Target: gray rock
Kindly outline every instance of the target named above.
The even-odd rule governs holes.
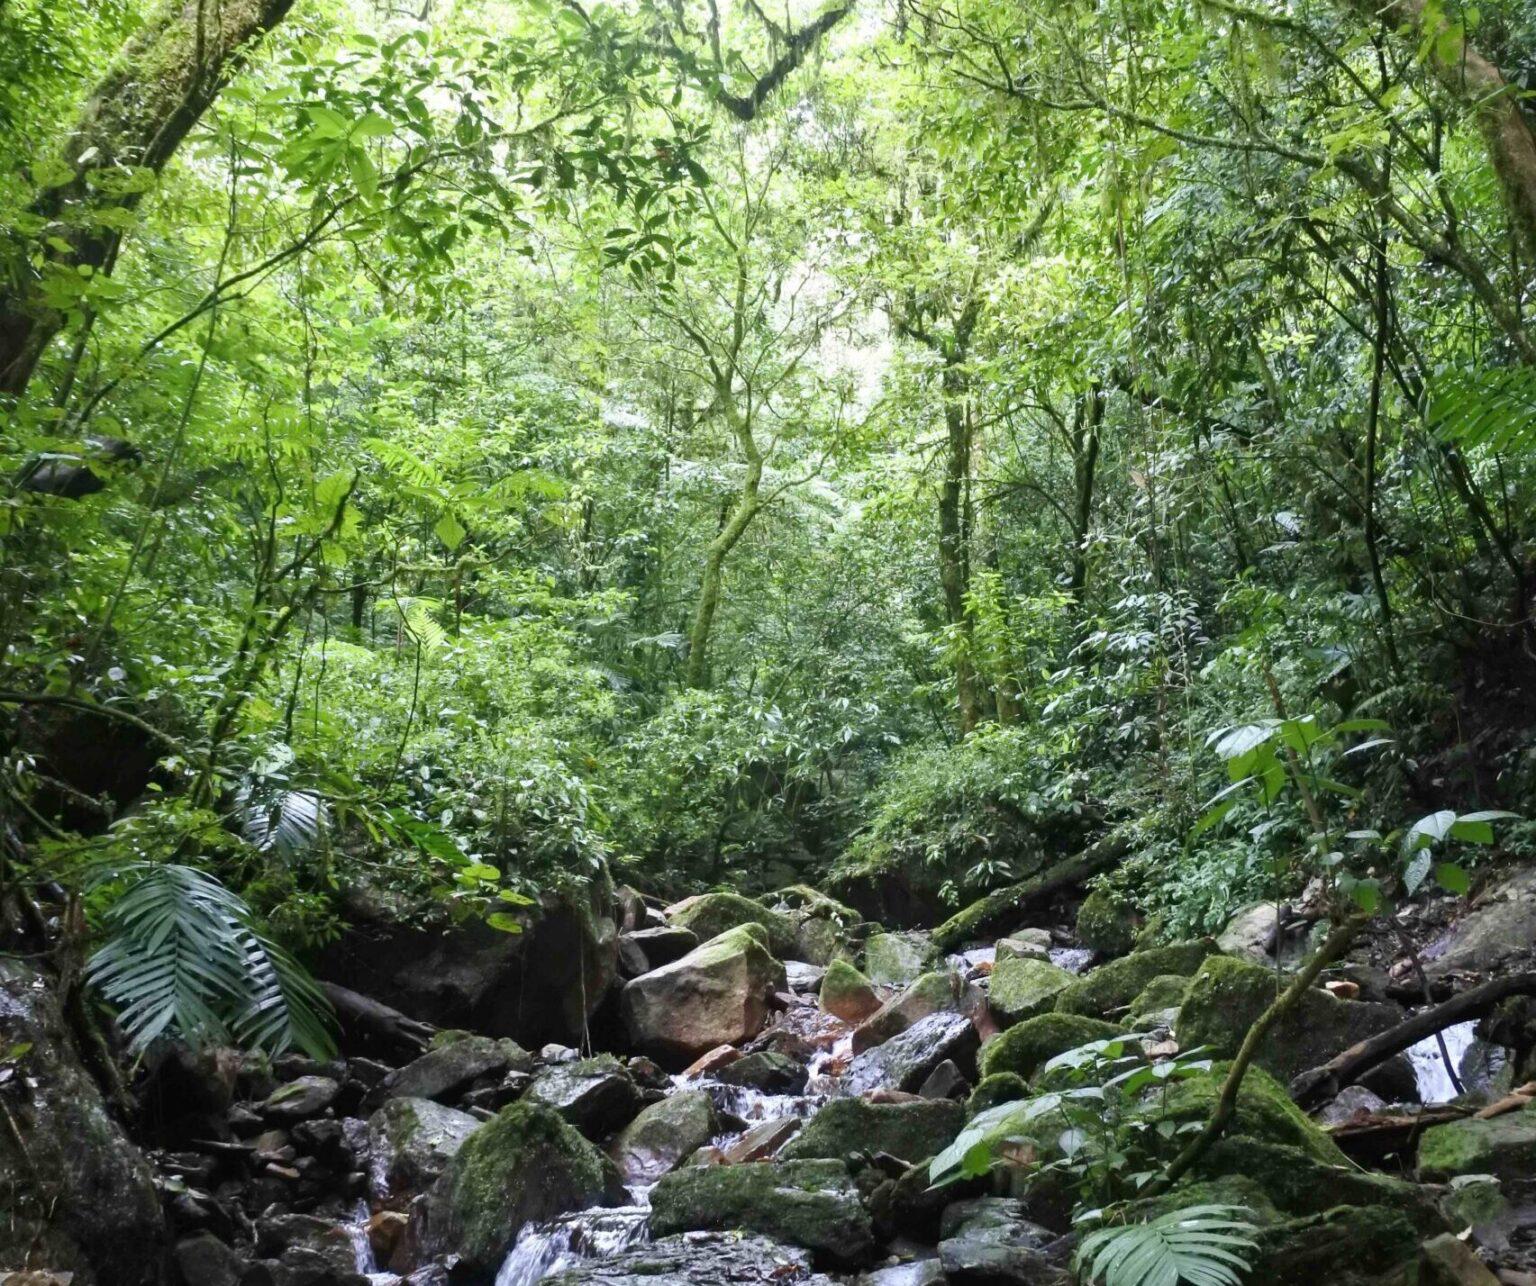
[[[818,992],[826,973],[826,967],[799,961],[787,961],[785,965],[787,984],[791,992],[802,994],[814,994]]]
[[[1386,1104],[1382,1098],[1363,1085],[1350,1085],[1313,1115],[1322,1126],[1334,1126],[1346,1122],[1360,1112],[1370,1113],[1384,1108]]]
[[[1049,961],[1049,952],[1053,942],[1049,931],[1041,929],[1023,929],[995,943],[995,962],[1010,958]]]
[[[4,1087],[6,1110],[26,1144],[27,1156],[20,1155],[7,1131],[0,1130],[0,1264],[13,1267],[30,1261],[75,1274],[75,1286],[134,1286],[157,1278],[167,1235],[150,1167],[109,1113],[94,1080],[79,1061],[51,985],[37,969],[20,959],[0,957],[0,1050],[9,1050],[12,1075]]]
[[[639,1091],[625,1068],[611,1055],[555,1064],[538,1073],[523,1095],[525,1100],[549,1106],[589,1138],[597,1139],[631,1122],[641,1106]]]
[[[967,1012],[980,1005],[982,998],[979,990],[968,985],[957,973],[933,971],[920,976],[897,995],[884,1003],[880,1009],[857,1026],[852,1036],[852,1050],[856,1054],[885,1042],[923,1018],[940,1011]]]
[[[914,980],[929,969],[939,954],[930,934],[924,931],[909,931],[873,934],[866,943],[864,973],[875,984],[904,985]]]
[[[663,1177],[652,1191],[651,1228],[659,1236],[698,1230],[721,1231],[741,1228],[798,1245],[843,1263],[855,1263],[868,1257],[875,1245],[870,1220],[844,1163],[833,1160],[802,1160],[678,1169]]]
[[[946,1100],[962,1097],[970,1090],[970,1083],[954,1062],[946,1059],[931,1072],[917,1091],[922,1098],[930,1100]]]
[[[332,1105],[340,1091],[340,1086],[335,1080],[325,1076],[310,1075],[301,1077],[281,1086],[270,1095],[261,1106],[262,1113],[270,1119],[293,1121],[319,1115]]]
[[[802,1128],[803,1121],[792,1117],[781,1117],[761,1122],[749,1129],[725,1149],[722,1160],[727,1164],[743,1164],[764,1160],[776,1155],[786,1142],[796,1136]]]
[[[177,1242],[174,1253],[177,1269],[187,1286],[239,1286],[250,1265],[248,1261],[209,1232],[200,1232]]]
[[[388,1101],[368,1120],[369,1185],[371,1198],[378,1204],[402,1206],[413,1196],[426,1190],[441,1174],[467,1137],[483,1124],[474,1117],[428,1099],[396,1098]]]
[[[497,1039],[475,1035],[464,1035],[429,1051],[405,1066],[388,1074],[370,1097],[377,1101],[398,1097],[450,1101],[480,1077],[493,1076],[500,1078],[510,1071],[529,1072],[533,1066],[533,1056],[509,1038]]]
[[[291,1213],[260,1218],[256,1223],[257,1252],[265,1258],[276,1258],[288,1277],[301,1281],[329,1281],[333,1278],[353,1279],[356,1271],[356,1256],[349,1228],[332,1220],[308,1214]]]
[[[675,1168],[697,1149],[706,1145],[720,1131],[719,1119],[712,1099],[704,1091],[688,1091],[675,1094],[644,1109],[618,1136],[608,1151],[627,1181],[646,1183]]]
[[[902,1264],[890,1265],[862,1275],[857,1279],[856,1286],[944,1286],[947,1280],[941,1262],[936,1258],[925,1258]]]
[[[634,1245],[602,1259],[581,1265],[545,1279],[546,1286],[696,1286],[706,1283],[729,1283],[738,1286],[833,1286],[832,1280],[813,1271],[808,1252],[758,1235],[714,1232],[694,1232]]]
[[[798,1135],[780,1154],[783,1159],[817,1158],[843,1158],[855,1153],[886,1153],[911,1163],[927,1160],[954,1141],[964,1124],[966,1115],[963,1105],[944,1100],[894,1103],[873,1103],[857,1097],[832,1100],[819,1109]]]
[[[839,1093],[856,1096],[882,1087],[916,1093],[938,1064],[947,1060],[954,1062],[963,1070],[973,1065],[980,1037],[969,1018],[956,1013],[940,1012],[928,1016],[885,1043],[858,1055],[850,1064],[839,1084]]]
[[[760,1051],[746,1056],[723,1067],[714,1073],[714,1078],[724,1084],[753,1088],[764,1092],[794,1094],[803,1091],[807,1082],[807,1071],[804,1065],[784,1054],[768,1051]]]
[[[692,930],[681,926],[663,926],[665,927],[640,929],[622,935],[619,944],[620,972],[624,978],[633,978],[678,960],[699,945],[698,935]]]
[[[1536,952],[1536,869],[1525,869],[1479,896],[1475,907],[1465,915],[1443,936],[1425,948],[1421,954],[1428,972],[1438,974],[1455,970],[1486,971],[1498,966],[1515,964]]]
[[[1027,1219],[1022,1201],[1005,1198],[979,1198],[953,1204],[944,1211],[938,1254],[944,1271],[956,1282],[984,1282],[991,1286],[1017,1282],[1024,1286],[1065,1286],[1070,1279],[1064,1269],[1049,1258],[1044,1249],[1056,1240],[1056,1234]]]

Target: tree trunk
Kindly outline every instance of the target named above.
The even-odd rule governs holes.
[[[982,718],[982,694],[971,653],[971,620],[966,600],[970,585],[969,551],[970,529],[968,487],[971,465],[971,433],[965,405],[967,382],[961,367],[962,355],[952,352],[947,358],[942,381],[946,435],[943,476],[938,504],[940,575],[947,622],[957,635],[955,664],[959,726],[963,736],[975,728]]]
[[[1101,387],[1096,383],[1079,404],[1073,429],[1073,452],[1075,500],[1073,518],[1073,553],[1069,587],[1073,599],[1080,603],[1087,581],[1087,540],[1091,524],[1100,444],[1100,431],[1105,410],[1105,398]]]
[[[46,347],[65,325],[66,315],[46,302],[45,278],[85,270],[110,274],[121,240],[121,216],[136,207],[142,193],[118,182],[95,185],[90,180],[136,169],[158,174],[238,67],[248,45],[284,19],[295,0],[173,0],[128,45],[92,93],[60,156],[74,177],[39,194],[29,213],[44,221],[43,266],[0,288],[0,399],[20,400]]]

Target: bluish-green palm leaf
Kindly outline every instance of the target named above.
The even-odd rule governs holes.
[[[1207,1205],[1175,1210],[1145,1223],[1104,1228],[1084,1238],[1076,1258],[1085,1281],[1108,1286],[1239,1286],[1250,1264],[1240,1252],[1254,1248],[1254,1226],[1241,1217],[1248,1212],[1239,1206]]]

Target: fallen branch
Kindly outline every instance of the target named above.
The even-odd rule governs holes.
[[[1446,1028],[1483,1015],[1508,996],[1536,994],[1536,973],[1521,973],[1489,981],[1421,1013],[1384,1032],[1350,1047],[1323,1065],[1301,1072],[1290,1082],[1291,1097],[1303,1108],[1314,1107],[1334,1096],[1385,1060]]]
[[[1116,864],[1129,850],[1129,841],[1122,832],[1115,831],[1077,854],[1061,861],[1028,880],[993,891],[939,925],[933,935],[934,944],[942,951],[953,950],[1002,922],[1018,917],[1027,903],[1079,884]]]
[[[320,982],[321,989],[332,1006],[343,1028],[386,1044],[409,1047],[419,1052],[425,1050],[437,1029],[431,1025],[412,1019],[391,1007],[369,997],[333,983]]]

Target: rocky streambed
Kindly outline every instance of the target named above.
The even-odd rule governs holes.
[[[25,1049],[0,1066],[7,1129],[0,1259],[0,1283],[126,1286],[165,1281],[195,1286],[521,1286],[587,1283],[1065,1283],[1071,1280],[1073,1194],[1051,1173],[1064,1135],[1042,1126],[1011,1170],[935,1189],[927,1167],[979,1110],[1040,1092],[1050,1058],[1093,1040],[1122,1035],[1153,1066],[1199,1045],[1217,1065],[1160,1093],[1156,1120],[1188,1125],[1210,1114],[1223,1065],[1276,988],[1312,926],[1280,908],[1251,908],[1217,940],[1089,946],[1066,924],[1038,923],[942,952],[926,931],[884,931],[812,889],[793,889],[759,902],[717,893],[659,909],[632,895],[615,917],[617,978],[579,1011],[593,1037],[532,1047],[504,1034],[426,1027],[426,1010],[344,1031],[347,1056],[331,1062],[166,1050],[143,1071],[130,1139],[86,1072],[41,973],[23,961],[0,961],[0,1045]],[[1531,997],[1516,988],[1500,1006],[1409,1043],[1304,1112],[1285,1087],[1342,1051],[1399,1030],[1407,1017],[1490,977],[1520,976],[1536,927],[1536,880],[1518,878],[1459,922],[1435,926],[1412,988],[1380,939],[1326,975],[1261,1048],[1228,1132],[1162,1206],[1218,1201],[1245,1206],[1258,1229],[1250,1283],[1536,1283],[1536,1106],[1522,1093],[1536,1036]]]

